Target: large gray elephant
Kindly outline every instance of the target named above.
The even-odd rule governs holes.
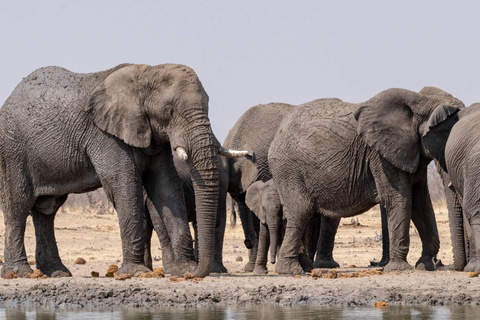
[[[117,211],[120,225],[123,256],[122,265],[118,272],[134,275],[150,270],[144,265],[145,236],[144,232],[145,194],[154,225],[160,222],[165,224],[171,246],[170,255],[179,268],[192,268],[193,252],[190,231],[188,227],[182,187],[172,161],[172,150],[190,165],[195,193],[199,233],[200,262],[194,271],[196,276],[203,277],[209,274],[213,261],[214,237],[219,185],[218,158],[220,146],[211,129],[208,113],[208,96],[194,71],[186,66],[171,64],[153,66],[123,64],[105,71],[86,74],[74,73],[59,67],[49,67],[38,69],[22,80],[0,110],[0,181],[1,203],[6,225],[3,277],[7,271],[15,271],[20,278],[31,272],[24,245],[24,233],[28,214],[32,215],[37,242],[36,255],[37,267],[46,275],[71,274],[60,260],[54,234],[55,213],[70,193],[80,193],[102,187]]]
[[[245,197],[247,189],[251,184],[257,181],[266,182],[272,178],[267,158],[270,145],[275,136],[280,125],[298,106],[281,103],[270,103],[251,107],[241,116],[229,132],[224,142],[224,146],[234,149],[248,150],[254,157],[253,161],[249,158],[227,159],[228,177],[228,192],[237,204],[237,208],[245,234],[245,246],[250,249],[249,260],[245,267],[245,271],[250,272],[254,270],[257,257],[258,243],[258,237],[260,230],[260,223],[258,219],[249,209],[245,202]],[[314,266],[323,267],[339,267],[333,259],[332,253],[336,227],[334,232],[322,232],[324,243],[328,243],[327,248],[323,245],[322,250],[317,250],[317,257]],[[338,218],[333,219],[322,217],[321,222],[326,230],[330,230],[340,222]],[[318,101],[338,101],[334,98],[325,98]],[[304,265],[308,264],[306,260]]]
[[[464,106],[459,100],[446,93],[442,97],[423,94],[401,89],[391,89],[384,91],[362,104],[355,104],[338,101],[323,101],[297,108],[281,125],[270,147],[268,158],[269,165],[278,190],[287,220],[286,232],[275,270],[282,274],[295,274],[303,271],[298,260],[300,240],[307,224],[315,211],[331,217],[347,217],[362,213],[379,202],[387,209],[390,247],[390,260],[384,270],[403,270],[412,268],[406,260],[409,247],[409,227],[411,218],[420,234],[423,246],[422,255],[415,266],[434,271],[433,259],[439,250],[439,238],[427,184],[427,166],[431,159],[425,153],[422,137],[427,128],[430,117],[436,118],[448,115],[448,106]]]
[[[443,145],[438,146],[434,143],[426,144],[427,153],[437,160],[444,183],[449,214],[454,260],[454,270],[480,271],[480,206],[479,202],[480,194],[479,170],[480,166],[478,154],[480,148],[478,127],[480,123],[480,103],[476,103],[467,108],[461,109],[449,108],[449,117],[443,117],[430,124],[429,129],[424,138],[428,142],[448,137]]]

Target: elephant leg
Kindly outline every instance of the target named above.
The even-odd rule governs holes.
[[[144,263],[146,267],[153,270],[153,261],[151,251],[151,240],[153,232],[153,226],[147,204],[145,204],[145,220],[144,224],[145,234],[145,248],[144,259]]]
[[[144,191],[143,187],[141,183],[142,179],[128,151],[120,148],[111,150],[110,157],[92,157],[91,160],[107,196],[109,200],[113,203],[118,215],[122,245],[123,260],[122,265],[117,272],[120,274],[127,274],[135,276],[147,272],[152,272],[145,265],[144,257],[145,251],[145,214]],[[112,168],[111,161],[112,158],[116,159],[115,168]]]
[[[475,251],[474,249],[473,255],[470,259],[467,265],[465,266],[464,271],[468,272],[479,271],[480,271],[480,250],[478,250],[480,242],[480,218],[474,216],[470,221],[471,226],[472,230],[473,241],[475,246]]]
[[[173,250],[171,242],[167,231],[164,223],[152,202],[148,197],[146,200],[146,205],[150,214],[150,218],[155,229],[160,243],[162,254],[162,262],[165,273],[169,274],[178,275],[182,276],[184,274],[175,274],[175,259]]]
[[[153,205],[152,211],[149,209],[153,224],[161,243],[168,243],[166,236],[160,234],[159,230],[165,230],[168,236],[173,253],[174,263],[170,264],[170,258],[164,262],[164,268],[177,274],[183,275],[188,272],[193,272],[196,267],[194,256],[192,238],[188,222],[187,211],[184,196],[184,190],[180,179],[173,163],[171,151],[167,150],[157,157],[155,163],[151,163],[151,171],[145,172],[143,176],[144,185],[147,192],[148,197]]]
[[[317,247],[317,251],[316,258],[314,264],[314,268],[338,268],[339,264],[333,259],[333,254],[334,244],[335,238],[340,221],[340,218],[332,218],[321,215],[320,235],[318,240]]]
[[[71,272],[68,269],[62,262],[59,255],[54,230],[54,221],[58,208],[67,200],[67,195],[57,198],[45,198],[37,199],[36,203],[31,212],[31,214],[35,230],[36,240],[36,262],[37,268],[43,272],[42,273],[50,277],[63,277],[72,276]]]
[[[382,205],[380,203],[380,209],[382,233],[382,257],[380,261],[379,262],[373,261],[370,262],[370,266],[374,266],[383,267],[388,264],[390,258],[389,254],[390,250],[389,245],[389,241],[388,224],[386,208]]]
[[[268,227],[262,223],[260,225],[259,237],[258,242],[258,248],[255,267],[253,271],[256,274],[267,274],[268,272],[267,266],[268,258],[268,251],[270,244],[270,239]]]
[[[321,224],[321,214],[315,214],[310,221],[307,226],[305,239],[306,251],[307,257],[312,261],[314,261],[317,250],[317,245],[319,241],[320,232]]]
[[[227,273],[227,269],[223,264],[223,247],[224,239],[226,224],[226,193],[221,191],[220,193],[218,205],[217,210],[217,217],[215,231],[215,251],[214,260],[212,268],[212,273]]]
[[[245,203],[244,197],[243,199],[236,199],[238,211],[241,221],[242,225],[245,235],[245,240],[244,242],[249,254],[249,260],[245,266],[244,269],[245,272],[252,272],[255,266],[257,253],[258,249],[258,239],[259,227],[260,223],[258,219],[249,209]]]
[[[34,272],[28,263],[24,242],[24,238],[26,226],[26,223],[28,212],[24,207],[23,210],[4,210],[5,230],[5,234],[4,263],[1,272],[1,276],[5,277],[6,273],[12,271],[16,273],[18,277],[26,277],[27,274]]]
[[[416,263],[415,267],[421,270],[434,271],[435,267],[434,259],[438,254],[440,246],[440,241],[435,216],[428,189],[428,186],[425,182],[424,184],[414,185],[412,195],[412,214],[411,218],[418,232],[422,242],[422,254],[420,258]]]
[[[29,273],[34,273],[28,262],[24,242],[26,222],[30,210],[33,206],[35,200],[32,194],[26,193],[25,190],[31,190],[30,186],[19,184],[28,181],[22,176],[9,177],[11,181],[17,181],[18,183],[10,183],[7,188],[2,188],[0,201],[2,201],[2,207],[4,216],[5,232],[4,263],[0,274],[4,278],[7,272],[12,271],[16,273],[18,277],[25,277]],[[6,185],[5,181],[1,181],[2,185]],[[22,202],[18,197],[22,194]]]
[[[444,187],[448,211],[450,232],[452,244],[453,258],[453,264],[452,269],[458,271],[463,271],[468,262],[468,238],[467,227],[468,221],[464,221],[464,217],[461,204],[454,190],[448,186],[448,183],[444,183]]]
[[[275,267],[275,271],[280,274],[300,274],[305,272],[301,265],[299,259],[302,242],[302,238],[305,234],[305,229],[313,214],[311,210],[311,202],[304,198],[306,201],[300,201],[301,205],[296,206],[295,211],[292,211],[285,203],[283,207],[285,217],[287,217],[287,221],[285,229],[285,233],[279,253],[279,257]],[[300,197],[294,197],[294,199],[303,199]]]

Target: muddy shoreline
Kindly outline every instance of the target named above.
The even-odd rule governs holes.
[[[468,273],[448,271],[411,271],[399,273],[391,273],[354,278],[320,279],[314,280],[309,276],[280,276],[274,272],[274,265],[268,264],[269,274],[263,277],[242,271],[248,256],[243,244],[243,232],[240,226],[227,228],[224,244],[224,262],[229,274],[213,274],[200,281],[171,281],[168,277],[164,278],[133,278],[122,281],[104,277],[109,265],[121,263],[121,250],[118,221],[115,214],[93,214],[82,211],[65,211],[57,215],[55,227],[60,256],[74,276],[69,278],[29,279],[0,279],[0,307],[65,308],[122,308],[189,307],[268,304],[285,306],[298,305],[325,306],[373,306],[378,301],[386,301],[389,305],[402,304],[443,305],[480,305],[480,277],[470,278]],[[339,272],[353,273],[369,269],[370,261],[381,258],[381,228],[379,212],[375,209],[354,218],[355,224],[349,219],[342,219],[335,242],[334,257],[341,267]],[[453,263],[448,225],[448,215],[445,206],[437,206],[435,210],[441,245],[438,257],[446,265]],[[421,254],[421,240],[412,226],[410,234],[411,239],[408,260],[412,266]],[[35,237],[32,224],[28,220],[25,241],[28,260],[34,260]],[[152,242],[154,268],[162,267],[160,246],[155,236]],[[4,241],[4,226],[0,223],[0,242]],[[82,265],[74,263],[79,256],[87,262]],[[101,277],[93,278],[91,272],[98,272]],[[0,259],[3,259],[3,246],[0,246]]]
[[[120,308],[189,307],[264,304],[273,304],[283,306],[303,305],[326,306],[373,306],[378,301],[383,301],[391,305],[480,305],[480,278],[468,278],[468,273],[446,271],[426,272],[421,270],[396,274],[375,275],[359,278],[326,279],[322,278],[315,280],[305,275],[300,277],[271,275],[265,276],[240,275],[212,275],[198,282],[184,280],[173,282],[167,278],[155,279],[146,279],[134,278],[123,281],[106,278],[79,277],[37,280],[25,279],[0,280],[0,307],[83,308]]]

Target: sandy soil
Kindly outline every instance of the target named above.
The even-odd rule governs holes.
[[[120,264],[121,254],[118,220],[115,214],[88,214],[65,210],[57,215],[56,234],[61,257],[65,264],[73,272],[73,277],[56,279],[0,279],[0,307],[21,305],[47,307],[139,307],[249,304],[256,303],[271,303],[283,305],[309,304],[316,305],[372,305],[379,300],[392,304],[480,304],[480,278],[471,278],[464,272],[439,271],[433,272],[417,271],[372,275],[362,277],[329,279],[323,277],[315,281],[310,275],[296,276],[280,276],[274,273],[272,264],[268,276],[257,276],[243,272],[243,267],[247,260],[247,251],[243,245],[243,234],[240,226],[227,229],[224,247],[224,262],[230,274],[213,274],[200,281],[185,280],[173,281],[167,276],[163,278],[136,278],[123,281],[105,277],[109,264]],[[376,237],[381,231],[379,210],[377,208],[357,217],[360,225],[353,225],[351,219],[342,220],[338,233],[333,256],[342,267],[336,272],[350,275],[366,270],[371,271],[376,269],[368,268],[371,260],[379,259],[381,255],[381,241]],[[436,214],[441,240],[440,259],[446,264],[452,264],[452,257],[447,215],[447,211],[444,206],[436,206]],[[413,265],[420,255],[421,246],[419,237],[412,226],[411,231],[411,249],[407,260]],[[29,220],[26,235],[26,247],[29,260],[34,260],[34,229]],[[160,257],[162,252],[155,237],[153,256]],[[73,263],[79,256],[88,261],[83,265]],[[3,223],[0,227],[0,242],[4,241],[4,228]],[[101,277],[91,277],[91,271],[99,272]],[[155,268],[163,266],[160,260],[153,263]],[[3,260],[3,248],[0,248],[0,256]]]

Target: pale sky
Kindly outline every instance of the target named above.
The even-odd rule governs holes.
[[[395,1],[320,1],[234,1],[222,0],[181,1],[143,0],[121,1],[0,0],[0,100],[2,104],[22,78],[41,66],[58,65],[76,72],[93,72],[107,69],[124,62],[149,64],[176,63],[188,65],[196,71],[210,98],[210,117],[215,134],[222,142],[237,119],[249,108],[259,103],[280,102],[299,104],[319,98],[336,97],[349,102],[363,102],[384,89],[396,87],[418,91],[424,86],[436,86],[451,93],[468,105],[480,100],[480,1],[411,0]]]

